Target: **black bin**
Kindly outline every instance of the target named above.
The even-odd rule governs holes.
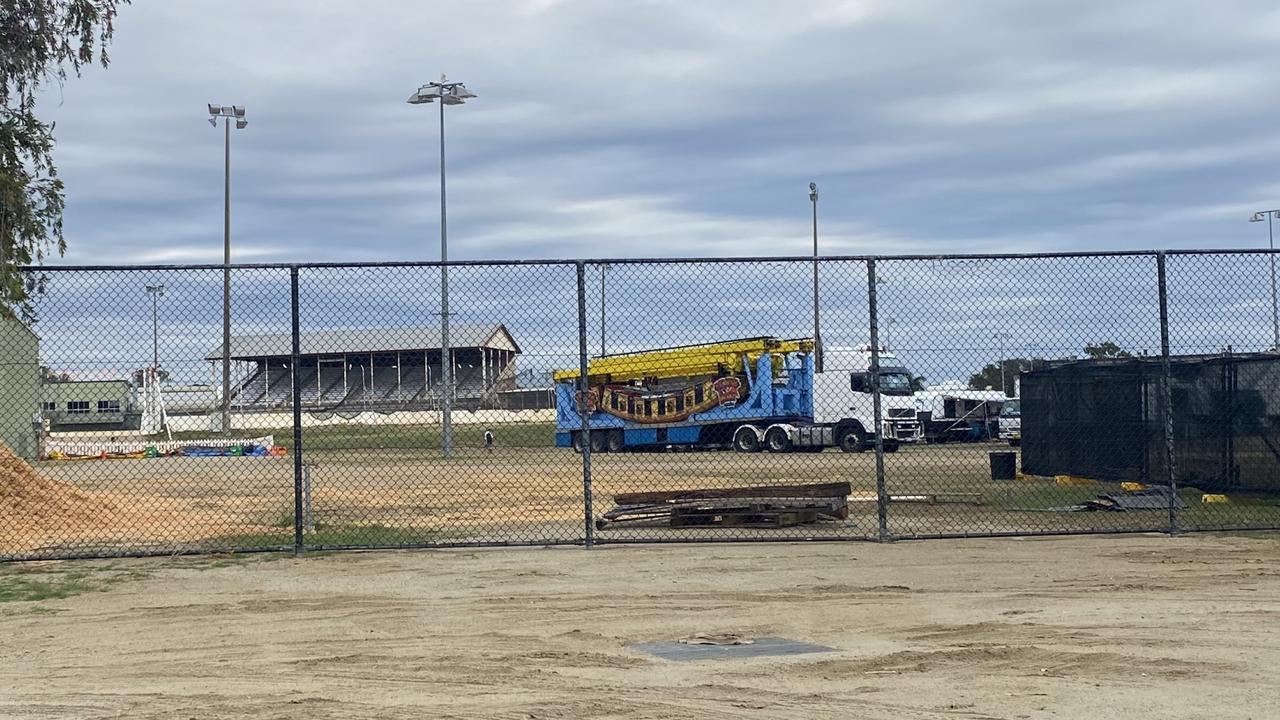
[[[999,480],[1014,480],[1016,477],[1016,453],[1011,451],[989,452],[991,477],[992,481]]]

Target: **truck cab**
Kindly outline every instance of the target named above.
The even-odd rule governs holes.
[[[1012,447],[1020,445],[1021,434],[1020,429],[1020,398],[1011,398],[1004,402],[998,420],[998,431],[1000,440],[1008,442]]]
[[[873,377],[871,373],[871,349],[863,346],[851,360],[850,369],[820,373],[815,376],[814,391],[814,424],[833,429],[833,444],[847,451],[865,450],[873,446],[877,431],[883,434],[884,446],[887,452],[895,452],[901,443],[916,443],[921,438],[921,426],[918,420],[911,375],[892,352],[882,350],[879,355],[879,382],[881,397],[882,426],[877,430],[874,419]]]

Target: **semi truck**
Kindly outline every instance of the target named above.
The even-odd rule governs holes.
[[[815,373],[811,339],[787,340],[774,337],[759,337],[603,356],[589,361],[584,389],[577,369],[554,372],[557,413],[556,445],[580,451],[588,444],[595,453],[674,448],[701,449],[732,449],[739,452],[819,452],[833,446],[847,452],[861,452],[873,447],[879,432],[886,451],[895,452],[901,444],[915,442],[921,437],[908,371],[887,351],[880,353],[881,427],[875,425],[869,347],[860,348],[850,369]],[[589,429],[583,432],[583,415]]]

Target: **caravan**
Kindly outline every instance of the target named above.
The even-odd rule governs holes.
[[[998,434],[997,420],[1005,403],[1009,400],[1004,393],[994,390],[974,390],[957,381],[948,381],[915,393],[916,408],[925,440],[932,443],[955,442],[971,442],[991,439]]]

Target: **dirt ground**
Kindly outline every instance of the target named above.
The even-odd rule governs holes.
[[[456,458],[446,460],[434,449],[311,450],[314,522],[325,530],[314,542],[326,545],[389,545],[489,541],[572,542],[583,537],[581,458],[567,449],[502,447],[493,453],[461,447]],[[0,527],[0,556],[111,552],[120,548],[158,549],[276,546],[292,543],[293,458],[214,457],[39,463],[39,471],[126,510],[120,527],[93,526],[78,534],[62,527],[33,543],[8,541]],[[888,533],[898,536],[1105,529],[1154,530],[1167,528],[1167,510],[1120,513],[1067,513],[1047,511],[1120,489],[1116,483],[1064,488],[1048,477],[996,483],[990,480],[987,453],[1008,448],[995,444],[910,447],[886,457],[887,489],[891,494],[956,494],[959,504],[893,503],[889,510]],[[654,453],[605,454],[593,457],[595,514],[608,510],[612,495],[621,492],[848,480],[856,493],[849,520],[753,533],[788,538],[878,536],[874,455],[828,451],[820,454]],[[1230,504],[1202,505],[1197,490],[1184,491],[1183,528],[1280,527],[1280,504],[1274,499],[1231,498]],[[629,540],[743,536],[744,530],[673,531],[668,528],[617,526],[601,533],[601,538]]]
[[[1280,539],[1276,536],[1125,536],[908,542],[885,545],[857,543],[412,551],[321,555],[301,559],[252,556],[12,564],[0,566],[0,590],[20,580],[74,571],[84,584],[113,575],[96,589],[61,599],[0,602],[0,718],[544,718],[1019,718],[1280,718]],[[679,663],[653,658],[628,646],[700,633],[778,636],[834,648],[821,654]]]

